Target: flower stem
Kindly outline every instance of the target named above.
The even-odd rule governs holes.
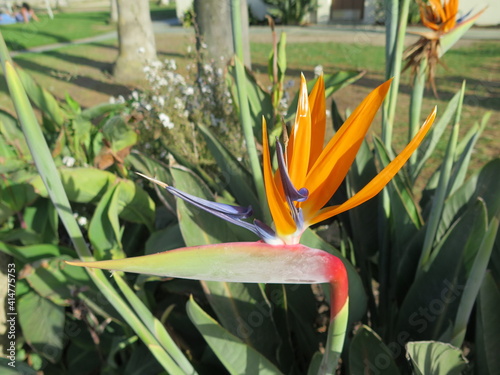
[[[382,139],[387,149],[392,151],[392,135],[394,123],[399,85],[401,73],[402,58],[404,47],[404,40],[406,31],[410,0],[402,0],[400,5],[399,20],[395,42],[391,51],[386,53],[386,57],[390,57],[390,61],[386,63],[386,69],[390,70],[385,72],[387,77],[394,77],[387,99],[384,103],[383,110]],[[386,39],[393,41],[395,29],[394,22],[398,22],[398,17],[394,15],[390,19],[390,25],[387,26],[386,33],[392,33]],[[392,0],[392,4],[398,1]],[[393,5],[391,9],[395,9]]]
[[[240,120],[245,140],[254,182],[260,205],[265,216],[264,220],[269,222],[270,219],[267,207],[267,199],[265,193],[263,174],[261,168],[254,137],[253,129],[248,100],[248,96],[246,86],[246,78],[245,69],[243,63],[243,46],[241,28],[240,0],[232,0],[232,15],[234,48],[236,53],[235,60],[235,66],[237,93],[240,111]]]
[[[419,68],[414,77],[412,94],[410,100],[410,106],[409,125],[408,142],[411,141],[419,129],[421,110],[424,93],[426,76],[428,63],[427,58],[424,58],[421,62]],[[417,162],[417,153],[415,153],[410,156],[408,167],[410,173],[409,174],[414,181],[415,178],[414,168]]]

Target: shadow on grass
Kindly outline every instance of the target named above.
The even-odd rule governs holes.
[[[446,76],[437,78],[436,82],[439,98],[435,99],[431,89],[427,87],[424,98],[448,102],[456,93],[459,90],[463,80],[466,79],[466,94],[464,99],[464,103],[469,106],[498,111],[500,108],[500,81],[491,81],[459,76]],[[383,82],[383,78],[381,74],[373,74],[370,76],[364,76],[360,79],[351,85],[370,89],[374,89]],[[304,70],[291,68],[287,68],[286,75],[290,78],[299,77],[302,72],[305,76],[309,80],[314,78],[313,69]],[[404,76],[399,88],[400,93],[410,96],[412,92],[412,86],[406,83],[408,77]],[[252,69],[257,72],[263,73],[267,73],[267,65],[252,63]],[[448,87],[444,87],[440,82],[446,82]],[[455,91],[452,87],[456,87]],[[333,71],[327,73],[334,73]]]
[[[17,59],[16,63],[28,72],[37,72],[61,81],[66,81],[76,86],[91,90],[111,96],[128,95],[131,91],[129,87],[120,84],[105,82],[101,80],[90,77],[82,76],[76,76],[67,71],[61,70],[57,70],[44,66],[32,61],[27,60]],[[65,92],[52,93],[60,99],[64,97]],[[8,91],[5,84],[0,85],[0,89],[8,94]],[[71,77],[68,79],[64,77]]]
[[[98,69],[102,71],[110,72],[113,64],[112,63],[100,61],[93,59],[85,57],[72,55],[67,53],[61,52],[58,50],[53,50],[51,51],[44,52],[44,56],[49,56],[74,64],[85,66],[89,66]]]
[[[164,58],[176,58],[183,59],[187,58],[185,54],[174,52],[166,52],[158,51],[156,55],[160,58],[166,59]]]
[[[118,46],[116,45],[109,44],[100,42],[91,42],[87,44],[90,46],[102,48],[105,48],[114,50],[118,50]]]
[[[57,43],[70,42],[71,40],[63,36],[33,28],[22,28],[24,29],[0,30],[6,42],[7,47],[11,51],[27,49],[31,47],[33,43],[29,43],[35,38],[39,38],[40,35],[42,35],[53,40],[52,43]]]

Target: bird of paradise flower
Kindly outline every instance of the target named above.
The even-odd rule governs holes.
[[[419,40],[407,48],[404,54],[403,58],[406,62],[405,69],[411,68],[412,74],[417,74],[421,69],[425,69],[427,76],[427,80],[431,86],[436,97],[438,97],[435,82],[435,76],[437,65],[441,63],[441,58],[444,54],[473,24],[484,11],[484,9],[470,18],[470,11],[462,17],[458,18],[458,12],[459,4],[458,0],[442,0],[430,0],[426,2],[418,0],[422,24],[431,30],[429,31],[413,33],[422,36]]]
[[[416,135],[394,160],[390,163],[367,185],[344,203],[330,207],[324,207],[343,181],[390,86],[390,81],[385,82],[368,95],[324,147],[326,123],[325,89],[323,77],[319,77],[309,96],[305,79],[302,75],[296,118],[291,130],[289,141],[285,147],[277,142],[278,171],[272,170],[266,123],[263,119],[263,165],[266,195],[274,226],[268,225],[256,219],[252,223],[246,220],[252,215],[252,207],[243,207],[212,202],[188,194],[153,178],[142,176],[163,187],[179,198],[234,224],[241,226],[251,231],[262,239],[257,242],[226,243],[183,248],[156,254],[132,258],[92,262],[68,261],[72,265],[155,275],[214,281],[267,283],[331,283],[331,320],[324,358],[321,367],[321,373],[332,373],[341,353],[347,326],[348,308],[348,281],[345,266],[339,258],[322,250],[314,249],[299,244],[301,235],[309,226],[353,208],[376,196],[402,167],[424,138],[435,119],[436,109],[432,111]]]

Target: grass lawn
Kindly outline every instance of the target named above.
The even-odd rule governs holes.
[[[40,22],[31,22],[27,24],[21,23],[9,25],[0,25],[0,30],[10,51],[23,50],[38,46],[68,42],[98,35],[116,30],[116,25],[109,24],[110,14],[108,11],[95,11],[91,12],[55,12],[53,20],[46,14],[39,15]],[[167,7],[159,7],[155,3],[151,3],[151,18],[154,20],[160,20],[175,17],[175,8],[173,4]]]
[[[28,49],[37,46],[66,42],[93,36],[108,32],[115,30],[115,26],[109,24],[109,13],[105,12],[80,12],[78,13],[56,13],[53,20],[46,15],[39,16],[41,22],[31,22],[27,24],[21,23],[9,25],[1,25],[0,30],[5,40],[8,47],[11,51]]]
[[[438,104],[438,113],[443,111],[448,101],[460,88],[463,79],[468,80],[460,131],[464,133],[489,110],[494,112],[473,156],[473,167],[476,168],[492,158],[500,156],[500,56],[500,50],[496,41],[478,41],[449,51],[443,60],[447,67],[438,67],[437,85],[440,98],[436,100],[430,90],[426,91],[422,110],[426,115],[434,105]],[[61,99],[67,92],[85,107],[108,101],[110,96],[125,95],[132,89],[113,81],[108,72],[118,53],[116,40],[67,47],[39,54],[25,54],[17,56],[14,61],[32,73],[38,82]],[[367,94],[384,80],[384,48],[376,45],[305,41],[301,43],[299,39],[287,45],[287,77],[296,81],[291,91],[297,91],[300,72],[304,72],[307,78],[312,78],[314,66],[321,64],[327,74],[343,69],[367,70],[365,76],[354,84],[333,95],[340,110],[354,109]],[[188,46],[194,46],[194,33],[157,34],[157,47],[160,57],[176,59],[180,72],[185,74],[185,66],[194,60],[187,53]],[[394,138],[396,148],[400,149],[407,141],[407,132],[409,97],[411,91],[409,74],[405,72],[401,84]],[[267,74],[267,60],[271,46],[270,42],[263,43],[261,39],[251,44],[253,68],[264,87],[269,85]],[[4,84],[0,84],[0,107],[11,108]],[[380,133],[380,119],[374,122],[373,131]]]

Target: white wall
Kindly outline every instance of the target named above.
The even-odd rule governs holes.
[[[500,25],[500,0],[461,0],[459,4],[459,16],[464,15],[472,9],[471,15],[474,15],[485,7],[488,6],[488,7],[475,23],[476,25],[485,26],[489,26]]]

